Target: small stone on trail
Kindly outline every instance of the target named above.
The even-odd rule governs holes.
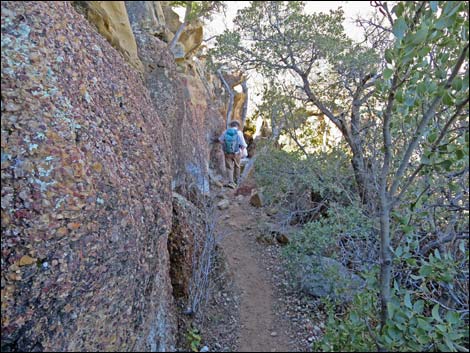
[[[253,189],[250,198],[250,204],[255,207],[262,207],[264,203],[263,198],[263,197],[260,191],[258,191],[255,189]]]
[[[230,203],[229,200],[225,199],[221,200],[221,201],[217,203],[217,207],[222,210],[228,208]]]

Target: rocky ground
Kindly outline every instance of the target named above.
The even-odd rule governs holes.
[[[210,296],[206,306],[192,320],[192,327],[196,328],[202,339],[197,342],[199,351],[293,351],[304,352],[311,351],[312,343],[320,337],[324,328],[324,316],[321,303],[314,298],[306,296],[296,289],[291,282],[285,261],[282,256],[282,245],[268,234],[264,234],[273,222],[263,209],[250,205],[250,197],[224,188],[220,193],[218,202],[227,200],[230,207],[218,211],[218,227],[220,238],[210,292]],[[188,337],[181,337],[181,350],[189,348]],[[188,321],[181,335],[186,336],[191,328]]]

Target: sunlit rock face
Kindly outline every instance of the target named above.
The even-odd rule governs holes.
[[[88,20],[95,26],[99,33],[105,37],[112,46],[122,53],[125,58],[138,70],[142,70],[142,64],[137,55],[137,48],[131,27],[128,18],[125,6],[124,1],[74,1],[76,7],[80,8]]]
[[[210,191],[209,173],[224,173],[224,159],[220,144],[214,142],[225,129],[226,94],[218,79],[206,73],[201,62],[191,56],[177,63],[168,46],[177,23],[166,2],[7,2],[2,2],[2,75],[1,164],[2,200],[1,207],[2,241],[2,351],[174,351],[176,326],[174,296],[187,297],[192,258],[198,254],[194,240],[204,236],[202,215],[196,211],[201,197]],[[181,47],[200,45],[202,31],[189,26]]]
[[[210,166],[215,166],[219,173],[223,172],[223,164],[221,160],[220,145],[211,142],[221,134],[225,126],[224,119],[217,107],[217,102],[224,98],[220,95],[216,95],[217,87],[208,81],[203,70],[192,60],[182,63],[178,66],[173,55],[168,48],[168,44],[159,39],[146,30],[143,24],[148,23],[152,15],[144,2],[126,1],[127,11],[136,40],[138,48],[138,54],[144,66],[145,81],[155,107],[161,117],[170,138],[172,154],[173,188],[185,196],[194,200],[192,190],[197,190],[197,194],[205,194],[209,192],[209,185],[208,172]],[[211,155],[214,161],[211,163]]]

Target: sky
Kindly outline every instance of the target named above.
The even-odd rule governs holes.
[[[322,12],[327,12],[330,10],[336,9],[341,6],[344,10],[346,19],[344,24],[347,34],[353,39],[360,40],[362,35],[361,30],[355,26],[353,22],[357,15],[365,15],[374,11],[369,1],[306,1],[305,9],[307,13]],[[205,38],[218,34],[220,34],[227,28],[232,29],[233,27],[232,21],[236,15],[236,11],[249,5],[250,1],[227,1],[226,17],[222,14],[215,15],[213,20],[205,26]]]
[[[343,24],[347,35],[352,39],[358,41],[362,41],[362,29],[354,24],[354,20],[359,16],[365,17],[375,11],[371,6],[369,1],[305,1],[305,10],[307,13],[326,12],[342,7],[345,15],[345,20]],[[222,33],[226,29],[233,29],[233,20],[238,10],[249,5],[250,1],[226,1],[227,7],[225,14],[223,13],[214,15],[212,21],[204,25],[204,38],[206,39]],[[249,93],[248,116],[252,114],[261,100],[261,77],[257,74],[251,71],[248,83]],[[174,9],[182,18],[184,15],[184,8]],[[208,46],[212,45],[209,41]]]

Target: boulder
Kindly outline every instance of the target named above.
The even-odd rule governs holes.
[[[254,182],[245,182],[236,190],[235,195],[236,196],[240,195],[247,196],[251,196],[252,193],[255,188],[256,190],[256,184],[255,186]]]
[[[167,28],[173,33],[176,33],[179,27],[182,23],[180,20],[179,15],[172,9],[170,5],[170,1],[158,1],[161,5],[162,12],[163,12]]]
[[[331,258],[325,257],[321,257],[307,256],[302,264],[298,274],[298,278],[301,290],[310,295],[317,297],[329,297],[334,300],[344,302],[348,302],[352,301],[354,295],[360,291],[365,285],[365,281],[361,278],[353,273],[339,262]]]
[[[199,48],[202,43],[203,39],[203,26],[202,22],[192,24],[188,25],[184,30],[179,39],[179,43],[181,43],[184,47],[185,52],[185,56],[186,56],[195,51]]]
[[[67,2],[40,1],[32,2],[1,1],[2,45],[1,87],[2,91],[1,143],[2,151],[1,195],[2,257],[2,306],[1,351],[174,351],[176,327],[175,308],[169,269],[168,236],[172,227],[172,206],[170,145],[160,112],[156,109],[140,75],[104,37]],[[111,34],[119,36],[113,21],[109,19]],[[120,11],[118,23],[126,17]],[[102,2],[102,7],[115,6]]]
[[[283,245],[288,244],[289,242],[289,238],[288,234],[293,231],[281,226],[277,224],[275,224],[268,222],[263,222],[258,225],[258,229],[260,230],[260,233],[265,234],[264,238],[268,237],[274,241],[274,240]]]
[[[175,60],[184,60],[186,53],[186,52],[185,48],[183,44],[179,42],[177,42],[171,50],[172,54],[173,53]]]
[[[254,189],[253,189],[251,193],[250,200],[250,204],[255,207],[262,207],[264,204],[263,196],[260,190]]]
[[[280,244],[285,245],[289,243],[289,239],[287,235],[283,233],[279,232],[275,232],[274,234],[275,238]]]

